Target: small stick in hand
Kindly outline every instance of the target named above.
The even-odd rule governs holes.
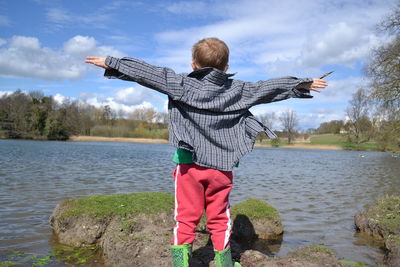
[[[320,79],[322,79],[329,75],[333,73],[335,71],[331,71],[331,72],[326,73],[319,78]]]

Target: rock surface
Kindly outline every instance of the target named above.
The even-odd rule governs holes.
[[[243,267],[283,267],[281,266],[290,267],[320,267],[324,266],[329,267],[335,267],[348,266],[341,263],[334,254],[334,253],[325,247],[316,245],[310,245],[308,246],[302,247],[286,256],[282,258],[272,258],[268,257],[261,253],[257,251],[252,250],[248,250],[243,253],[241,257],[241,263]]]

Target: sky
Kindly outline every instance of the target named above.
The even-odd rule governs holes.
[[[234,78],[252,82],[285,76],[306,77],[316,78],[329,71],[336,71],[327,78],[329,85],[321,94],[313,93],[314,99],[293,99],[255,106],[250,110],[256,115],[275,112],[278,117],[287,110],[296,111],[300,129],[316,128],[323,122],[345,119],[345,110],[354,92],[368,84],[364,69],[373,49],[390,41],[390,37],[377,33],[376,25],[394,9],[399,0],[249,0],[159,1],[67,0],[0,0],[0,96],[19,90],[26,92],[41,91],[46,95],[52,95],[59,103],[66,99],[83,101],[96,106],[109,105],[112,109],[130,112],[139,107],[152,107],[161,113],[166,111],[167,97],[135,83],[103,78],[104,71],[84,62],[85,56],[135,57],[156,65],[172,68],[177,73],[191,73],[191,47],[197,41],[205,37],[217,37],[226,42],[230,49],[229,73],[236,73]],[[273,128],[279,128],[278,122]]]

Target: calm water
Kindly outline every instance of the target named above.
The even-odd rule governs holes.
[[[232,205],[252,196],[267,201],[279,209],[285,228],[283,241],[276,255],[282,256],[301,245],[312,243],[326,245],[335,251],[340,258],[364,262],[376,267],[382,255],[379,249],[365,244],[365,240],[355,235],[353,218],[356,212],[383,195],[400,192],[400,158],[396,158],[387,153],[317,150],[262,148],[257,148],[242,160],[239,168],[234,171],[234,187],[231,197]],[[0,255],[5,255],[13,250],[45,254],[50,252],[51,230],[48,223],[48,219],[55,205],[68,197],[75,197],[96,194],[106,194],[151,191],[173,193],[172,173],[174,165],[170,160],[174,151],[171,146],[158,144],[20,141],[0,140]]]

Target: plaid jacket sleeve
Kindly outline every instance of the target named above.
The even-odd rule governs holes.
[[[258,82],[243,82],[242,98],[245,103],[249,107],[259,104],[267,103],[284,100],[290,98],[312,98],[309,91],[304,89],[300,89],[296,88],[299,84],[308,82],[312,82],[312,79],[310,78],[301,79],[293,77],[285,77],[281,78],[260,81]]]
[[[175,100],[179,100],[183,93],[183,77],[181,74],[177,74],[172,70],[168,68],[160,67],[149,64],[141,60],[125,57],[120,59],[108,56],[105,62],[111,69],[105,71],[104,76],[110,78],[116,78],[136,82],[146,87],[156,90],[169,96]]]

